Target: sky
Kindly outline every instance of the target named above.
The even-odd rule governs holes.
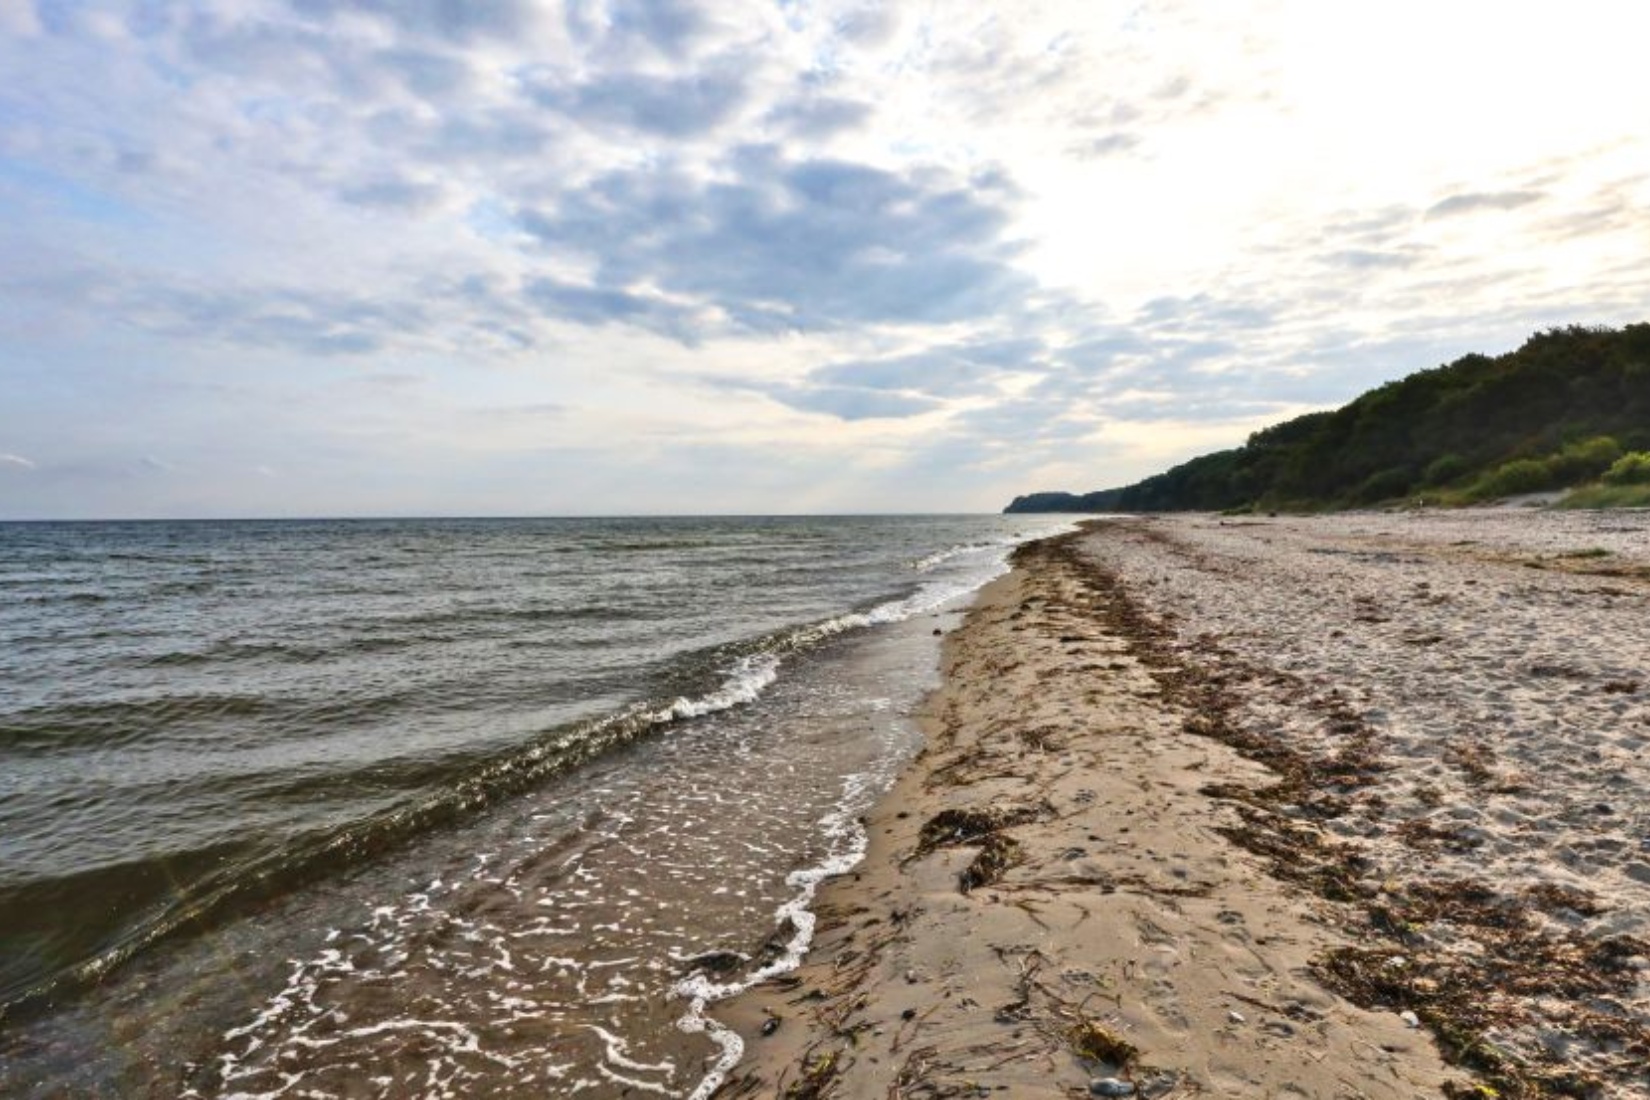
[[[1501,353],[1553,325],[1631,323],[1650,312],[1650,142],[1642,59],[1650,6],[1621,2],[1236,2],[736,0],[0,0],[0,518],[783,513],[997,511],[1020,492],[1117,486],[1465,352]]]

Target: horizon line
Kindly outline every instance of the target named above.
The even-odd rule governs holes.
[[[161,516],[50,517],[0,517],[0,524],[65,524],[267,522],[487,521],[653,519],[761,519],[946,517],[951,516],[995,516],[1007,514],[1001,511],[891,511],[678,513],[668,512],[534,514],[406,514]]]

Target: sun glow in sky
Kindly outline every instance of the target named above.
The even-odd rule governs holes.
[[[1202,3],[655,0],[199,0],[187,3],[0,0],[0,517],[996,510],[1021,491],[1114,486],[1466,351],[1504,352],[1542,326],[1644,321],[1650,308],[1650,155],[1641,62],[1650,9],[1623,3]]]

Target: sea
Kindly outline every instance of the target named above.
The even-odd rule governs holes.
[[[937,680],[939,645],[974,591],[1003,572],[1014,545],[1062,529],[1056,516],[550,519],[0,523],[0,1093],[7,1096],[322,1097],[707,1097],[739,1063],[742,1041],[715,1018],[718,1001],[795,965],[811,939],[817,885],[855,865],[866,841],[859,820],[921,744],[914,711]]]

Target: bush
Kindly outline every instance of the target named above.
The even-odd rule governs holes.
[[[1385,470],[1370,476],[1357,489],[1353,495],[1356,502],[1362,504],[1369,504],[1404,496],[1414,481],[1409,470],[1400,467]]]
[[[1447,453],[1434,460],[1425,469],[1423,483],[1430,486],[1443,486],[1460,478],[1471,470],[1470,463],[1459,454]]]
[[[1635,452],[1621,456],[1604,473],[1602,479],[1605,483],[1613,485],[1633,485],[1650,484],[1650,452]]]
[[[1558,485],[1575,484],[1595,479],[1622,456],[1622,448],[1616,440],[1609,436],[1599,436],[1566,446],[1562,451],[1545,460],[1551,475],[1551,482]]]
[[[1473,495],[1477,497],[1499,497],[1544,491],[1552,486],[1552,474],[1546,461],[1531,459],[1519,459],[1504,464],[1481,479],[1473,488]]]

